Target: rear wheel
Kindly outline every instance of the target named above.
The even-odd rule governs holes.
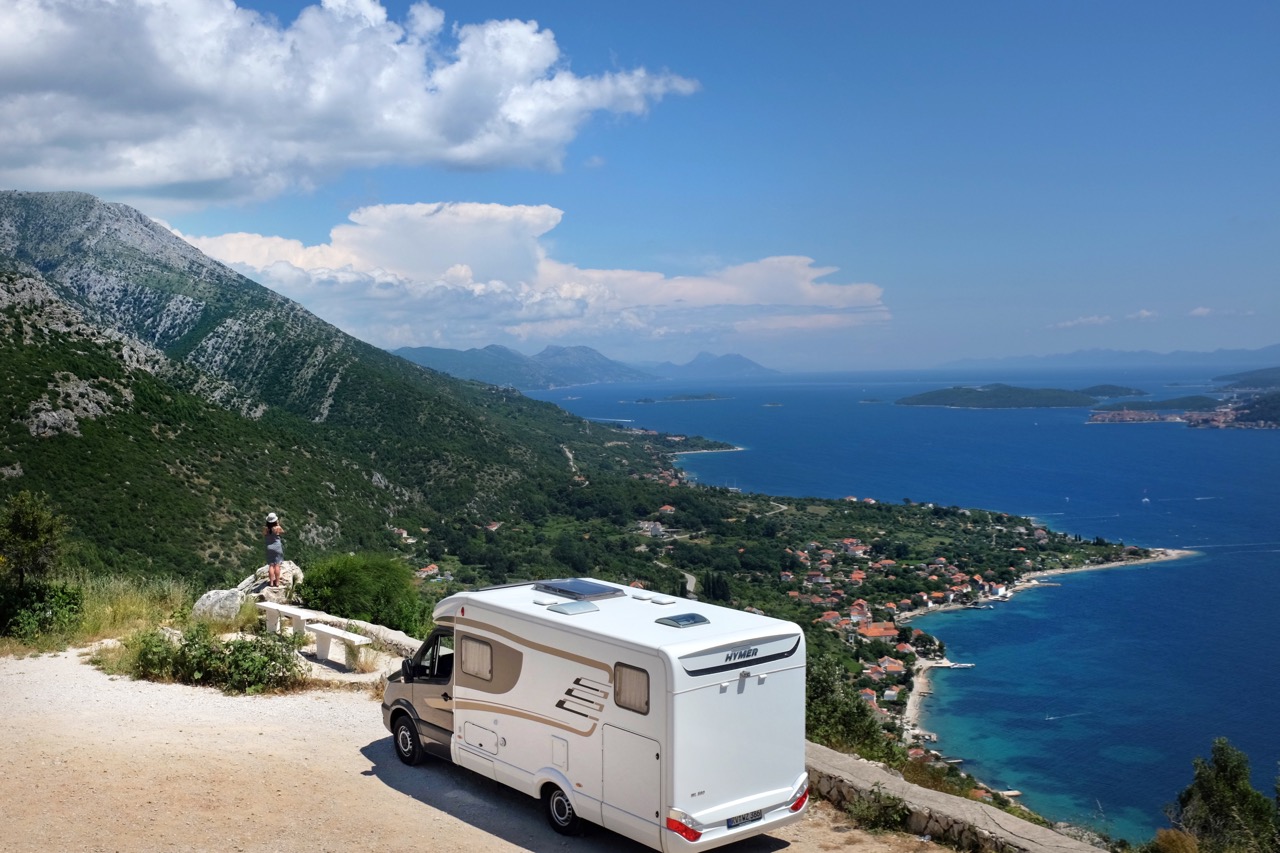
[[[556,786],[549,784],[543,788],[542,799],[543,807],[549,824],[557,832],[564,835],[580,835],[582,831],[582,820],[577,814],[569,797],[563,790]]]
[[[407,714],[401,714],[397,719],[393,727],[393,738],[397,755],[404,764],[411,765],[416,765],[422,762],[424,754],[414,723]]]

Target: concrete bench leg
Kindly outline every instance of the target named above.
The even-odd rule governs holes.
[[[273,633],[278,632],[279,628],[279,614],[276,610],[262,608],[263,613],[267,630]]]
[[[295,634],[302,634],[305,630],[305,618],[300,615],[294,615],[290,617],[291,619],[292,629]]]
[[[330,645],[333,638],[328,635],[319,633],[315,633],[316,653],[318,659],[329,660]]]

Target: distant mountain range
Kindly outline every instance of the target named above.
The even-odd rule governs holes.
[[[777,373],[740,355],[733,354],[718,356],[704,352],[685,365],[669,362],[633,365],[610,359],[592,348],[584,346],[563,347],[549,346],[531,357],[499,345],[490,346],[461,350],[430,347],[402,347],[392,352],[411,362],[459,378],[479,381],[494,385],[528,390],[597,383],[647,381],[670,379],[721,379],[769,375]]]
[[[1043,356],[1020,356],[984,359],[964,359],[943,364],[943,368],[976,369],[989,369],[1098,368],[1199,367],[1214,369],[1233,368],[1237,369],[1269,367],[1280,364],[1280,343],[1258,349],[1221,349],[1207,352],[1199,351],[1176,351],[1168,353],[1159,353],[1151,351],[1127,351],[1107,349],[1095,349]]]

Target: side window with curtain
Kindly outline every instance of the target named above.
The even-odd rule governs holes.
[[[491,644],[485,641],[470,637],[463,636],[461,640],[461,663],[462,671],[466,674],[487,681],[492,680],[492,668],[493,654]]]
[[[615,692],[614,699],[618,706],[636,713],[648,715],[650,706],[650,683],[649,674],[646,670],[623,663],[616,663],[614,669]]]

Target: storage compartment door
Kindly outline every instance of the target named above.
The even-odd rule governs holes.
[[[662,754],[657,741],[606,724],[602,729],[603,757],[602,814],[604,827],[654,848],[661,849],[660,827]]]

